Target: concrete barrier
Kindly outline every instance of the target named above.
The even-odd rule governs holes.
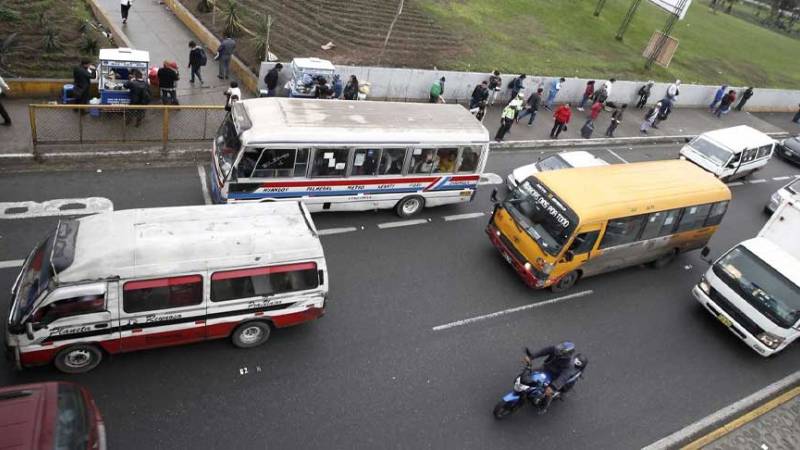
[[[28,78],[7,78],[5,80],[11,89],[6,93],[9,98],[31,98],[57,100],[61,98],[63,85],[73,83],[72,79],[50,79]],[[98,97],[97,85],[96,81],[90,85],[90,96],[94,97]]]

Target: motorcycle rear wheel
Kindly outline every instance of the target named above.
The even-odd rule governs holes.
[[[493,414],[496,420],[501,420],[509,416],[514,412],[516,408],[504,401],[499,401],[496,405],[493,410]]]

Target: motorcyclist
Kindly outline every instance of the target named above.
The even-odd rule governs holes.
[[[575,352],[575,344],[569,341],[565,341],[556,345],[545,347],[537,351],[532,353],[526,348],[526,352],[525,363],[530,364],[535,358],[546,357],[541,369],[550,375],[551,381],[545,390],[546,402],[541,411],[546,411],[555,393],[562,390],[570,378],[574,376],[579,369],[576,365],[574,356]]]

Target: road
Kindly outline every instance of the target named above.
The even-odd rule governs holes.
[[[767,360],[757,356],[698,306],[689,292],[707,266],[696,253],[683,255],[665,269],[632,268],[583,280],[561,301],[445,329],[434,327],[564,296],[527,289],[482,233],[490,212],[489,188],[484,188],[471,204],[425,210],[420,221],[401,226],[391,212],[315,214],[318,229],[338,231],[322,237],[330,271],[331,288],[327,316],[316,322],[276,332],[265,347],[238,351],[225,340],[116,356],[85,376],[65,376],[48,367],[16,373],[6,361],[0,362],[0,385],[59,379],[73,380],[91,388],[106,419],[111,449],[452,448],[640,448],[800,368],[800,345]],[[111,199],[115,209],[204,203],[197,167],[182,167],[8,175],[0,178],[0,202],[37,201],[96,196]],[[495,402],[513,386],[523,346],[537,347],[565,339],[573,340],[590,361],[585,378],[569,396],[541,417],[530,408],[503,422],[495,422],[490,413]],[[753,236],[768,218],[761,212],[771,193],[800,171],[776,158],[749,181],[731,186],[734,198],[721,227],[710,243],[714,257],[738,241]],[[21,259],[58,218],[0,220],[0,261]],[[678,146],[658,146],[639,148],[592,148],[594,153],[611,163],[676,158]],[[494,152],[486,170],[504,176],[513,168],[536,159],[547,151]],[[0,309],[5,310],[17,268],[1,268],[0,273]]]

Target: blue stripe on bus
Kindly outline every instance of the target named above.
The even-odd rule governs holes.
[[[232,193],[229,192],[228,199],[250,199],[273,198],[289,198],[312,197],[337,196],[347,196],[361,194],[378,194],[401,193],[411,193],[420,192],[420,188],[400,188],[396,189],[364,190],[315,191],[277,192]],[[476,185],[464,185],[434,189],[434,191],[450,191],[470,189],[475,189]]]

